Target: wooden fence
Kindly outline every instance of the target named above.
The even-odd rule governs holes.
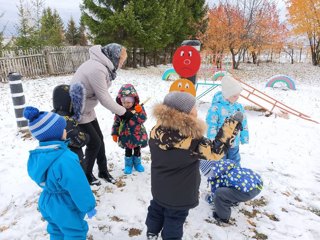
[[[7,82],[7,77],[10,72],[17,72],[25,77],[30,78],[35,78],[40,76],[51,75],[65,74],[72,73],[85,61],[89,58],[88,47],[62,47],[58,48],[45,48],[41,50],[29,49],[31,50],[8,51],[4,51],[0,53],[0,82]]]
[[[88,51],[89,47],[71,46],[72,47],[46,48],[39,50],[32,49],[23,51],[22,50],[14,51],[6,51],[0,52],[0,82],[7,82],[7,77],[10,72],[17,72],[27,78],[35,78],[42,76],[65,74],[69,74],[75,72],[80,65],[89,58],[89,53]],[[154,52],[146,52],[141,49],[127,49],[128,57],[125,67],[146,67],[152,65],[165,64],[170,63],[173,53],[173,49]]]

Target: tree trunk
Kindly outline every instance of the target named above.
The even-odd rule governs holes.
[[[291,49],[291,64],[295,63],[294,62],[294,49]]]
[[[143,57],[143,66],[146,67],[147,67],[147,53],[144,48]]]
[[[157,52],[158,51],[154,50],[154,57],[153,55],[154,60],[153,64],[155,68],[157,65]]]
[[[252,61],[254,65],[255,64],[257,63],[257,56],[255,52],[256,51],[252,51],[251,53],[252,57]]]
[[[133,57],[132,62],[132,66],[133,68],[137,68],[137,63],[136,52],[136,48],[133,48],[132,51],[132,55]]]

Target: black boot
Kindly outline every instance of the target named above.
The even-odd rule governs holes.
[[[107,170],[103,172],[99,172],[98,177],[104,179],[104,180],[113,184],[117,183],[116,182],[116,181],[110,174]]]
[[[101,182],[96,178],[95,177],[92,173],[90,174],[86,174],[87,179],[90,185],[94,185],[99,186],[101,185]]]

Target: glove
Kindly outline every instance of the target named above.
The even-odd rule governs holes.
[[[126,122],[130,120],[134,115],[131,111],[127,110],[124,115],[120,116],[120,118]]]
[[[116,135],[112,135],[113,141],[117,143],[118,141],[118,136]]]
[[[238,131],[242,131],[243,130],[242,123],[244,117],[242,113],[239,111],[237,111],[232,117],[231,115],[231,119],[236,120],[234,121],[238,121],[238,123],[236,127],[237,132]]]
[[[142,110],[142,106],[138,104],[134,107],[134,110],[138,113],[140,113]]]
[[[90,220],[93,216],[95,216],[97,212],[95,208],[91,210],[92,211],[87,212],[87,215]]]

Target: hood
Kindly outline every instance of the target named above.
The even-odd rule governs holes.
[[[73,111],[71,99],[69,93],[70,86],[66,84],[62,84],[55,87],[53,91],[53,112],[55,112],[63,116],[68,115],[72,115],[74,114]]]
[[[138,102],[140,102],[138,94],[136,90],[132,84],[124,84],[126,85],[122,85],[122,86],[118,92],[116,99],[116,102],[120,105],[122,105],[121,101],[121,97],[133,97],[135,100],[135,105],[140,103]]]
[[[200,139],[203,137],[206,130],[206,123],[200,119],[196,119],[187,114],[166,106],[167,105],[161,104],[157,104],[153,110],[153,114],[157,120],[157,125],[161,125],[162,127],[167,128],[178,131],[183,136],[187,137],[191,137],[194,139]]]
[[[67,142],[61,141],[50,141],[46,142],[40,142],[40,146],[30,152],[27,169],[28,169],[28,173],[32,180],[36,182],[40,187],[44,187],[44,185],[47,179],[47,171],[51,166],[67,149]]]
[[[115,70],[115,68],[112,62],[103,54],[102,50],[101,45],[95,45],[90,48],[89,49],[90,60],[91,59],[99,62],[108,68],[111,72]]]

